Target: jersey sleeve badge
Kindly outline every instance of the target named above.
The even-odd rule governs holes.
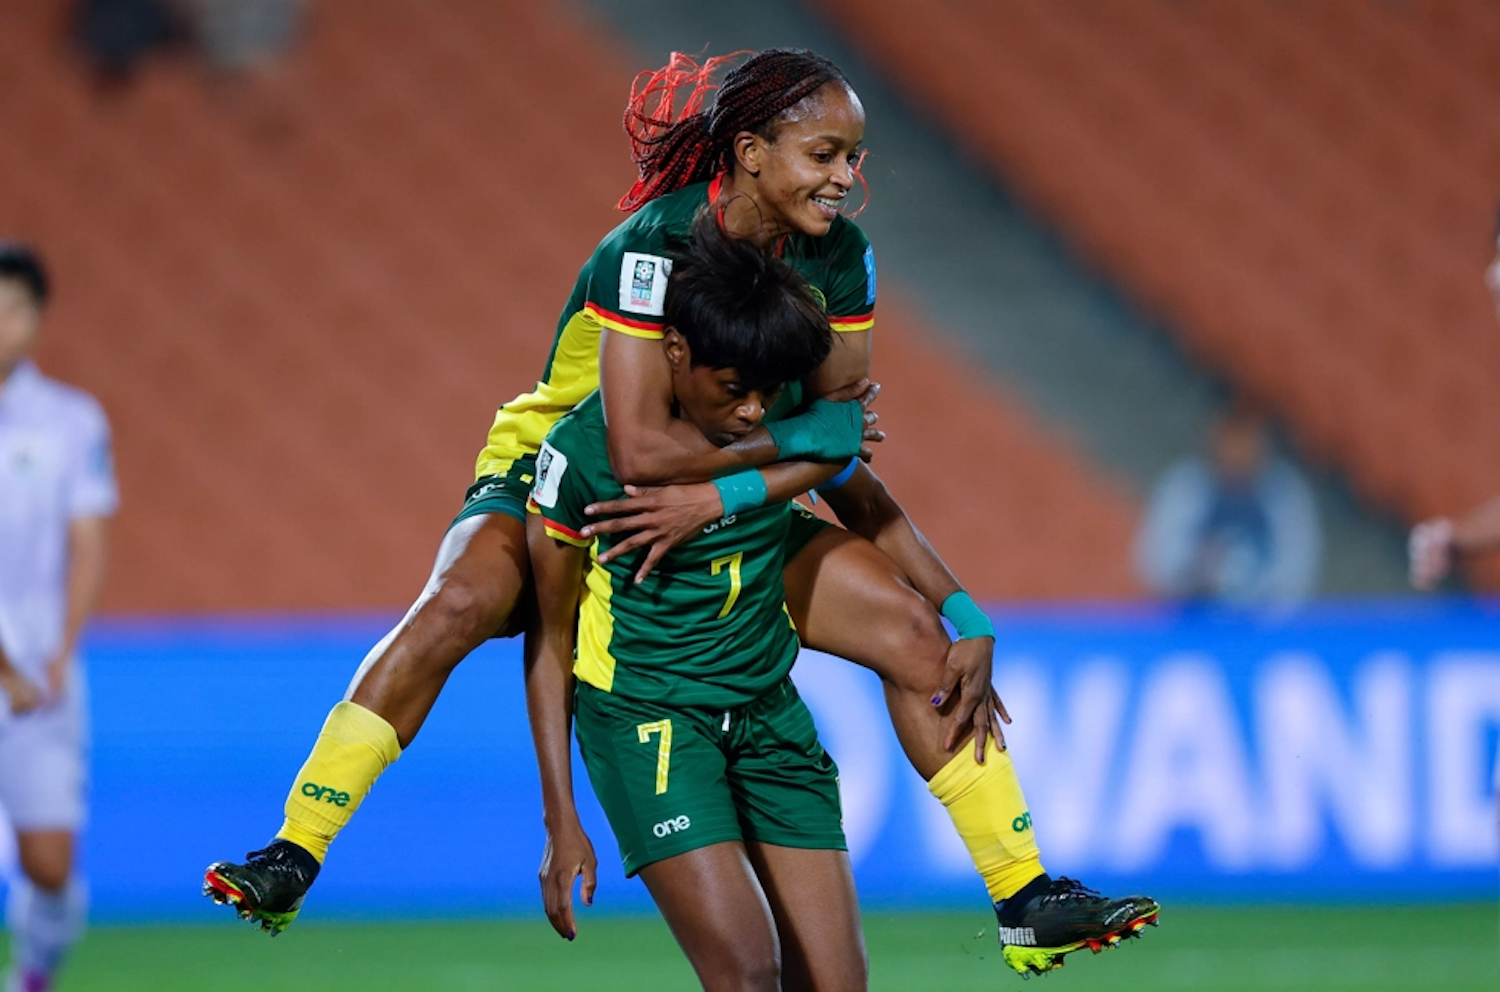
[[[624,252],[622,257],[619,292],[620,306],[623,311],[658,317],[663,316],[667,282],[671,271],[672,263],[670,259],[661,256],[635,252]]]
[[[532,499],[541,507],[552,509],[556,507],[562,478],[568,467],[568,458],[544,440],[538,454],[536,465],[536,478],[533,488]]]

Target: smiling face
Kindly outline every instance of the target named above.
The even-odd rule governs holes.
[[[0,382],[4,381],[15,367],[29,352],[36,339],[40,323],[40,309],[25,283],[17,279],[0,278]]]
[[[795,231],[816,237],[826,235],[855,181],[854,172],[864,134],[865,115],[857,95],[843,81],[831,81],[774,119],[761,133],[742,132],[734,138],[735,169],[726,182],[726,226],[739,235],[765,238]],[[733,197],[745,197],[754,204],[737,201]]]
[[[716,446],[725,447],[742,438],[760,425],[767,411],[775,402],[781,392],[746,387],[735,369],[693,366],[688,342],[673,328],[668,328],[663,343],[665,353],[672,370],[673,393],[681,419],[693,425]]]

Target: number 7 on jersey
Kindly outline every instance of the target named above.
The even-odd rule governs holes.
[[[727,565],[730,581],[730,590],[724,604],[715,619],[723,619],[728,615],[739,597],[742,588],[741,573],[741,566],[743,559],[743,552],[736,552],[730,555],[715,559],[711,563],[711,575],[718,576]]]

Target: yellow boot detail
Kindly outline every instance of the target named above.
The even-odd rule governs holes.
[[[988,742],[985,764],[976,763],[968,746],[959,747],[959,753],[928,782],[929,791],[945,806],[976,867],[983,878],[992,901],[999,902],[1014,894],[1043,872],[1028,808],[1010,757],[992,739]]]
[[[339,702],[329,714],[310,756],[299,773],[285,803],[285,823],[276,836],[306,848],[321,864],[334,837],[346,826],[381,773],[400,756],[401,750],[394,728],[378,714],[353,702]]]

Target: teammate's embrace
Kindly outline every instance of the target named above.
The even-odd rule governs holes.
[[[575,281],[538,387],[498,410],[463,507],[445,536],[426,587],[403,620],[372,650],[331,713],[286,798],[284,823],[272,842],[239,862],[218,861],[204,872],[204,893],[275,933],[295,919],[335,836],[350,822],[378,777],[410,746],[454,666],[481,641],[526,629],[530,579],[525,520],[541,442],[561,417],[599,389],[610,461],[620,478],[649,492],[599,504],[583,536],[606,536],[614,554],[649,546],[641,571],[662,552],[720,520],[819,488],[845,527],[796,518],[784,550],[786,605],[804,645],[867,667],[881,678],[890,720],[907,758],[948,813],[995,907],[1007,965],[1023,973],[1048,970],[1073,949],[1114,941],[1157,913],[1149,898],[1108,899],[1044,870],[1014,765],[997,740],[1005,713],[990,684],[994,639],[991,623],[877,477],[853,456],[880,433],[864,422],[877,286],[874,250],[841,208],[857,180],[866,119],[858,97],[837,66],[811,51],[774,49],[698,62],[675,52],[666,66],[638,77],[626,109],[626,125],[641,178],[620,203],[631,216],[600,242]],[[675,416],[670,372],[661,355],[669,246],[687,241],[693,218],[712,210],[723,233],[774,253],[803,277],[835,335],[827,357],[805,383],[814,400],[806,410],[719,447]],[[349,795],[347,804],[319,802],[320,787]],[[959,637],[950,641],[939,614],[953,622]]]
[[[582,538],[588,504],[622,495],[608,455],[603,404],[596,392],[551,431],[539,457],[527,533],[539,610],[538,649],[527,670],[528,704],[541,771],[549,845],[542,881],[548,916],[564,937],[574,936],[570,888],[582,872],[585,899],[591,901],[595,859],[573,805],[568,726],[571,707],[591,782],[617,836],[627,874],[639,872],[707,990],[856,989],[866,985],[866,967],[833,762],[820,745],[810,715],[788,677],[799,643],[784,604],[784,556],[796,504],[781,502],[729,514],[670,552],[642,582],[635,578],[642,550],[601,563],[599,554],[618,540]],[[676,416],[718,446],[728,445],[759,426],[787,383],[809,375],[826,357],[833,341],[826,316],[794,270],[744,240],[729,238],[707,212],[686,249],[676,254],[666,295],[662,362],[670,369]]]

